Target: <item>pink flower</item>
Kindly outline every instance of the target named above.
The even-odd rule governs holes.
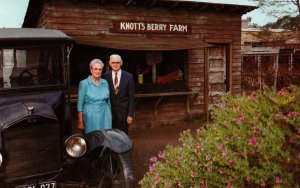
[[[256,116],[258,119],[261,118],[261,114],[259,112]]]
[[[248,145],[253,145],[257,142],[257,138],[256,137],[252,137],[248,139]]]
[[[182,181],[181,180],[177,180],[177,182],[176,180],[177,186],[182,187]]]
[[[151,157],[150,160],[150,162],[154,162],[152,163],[157,162],[157,157]]]
[[[164,160],[166,159],[166,157],[165,153],[161,152],[158,154],[158,158]]]
[[[256,151],[255,150],[251,150],[250,154],[254,156],[255,154],[256,156]]]
[[[226,103],[221,103],[217,105],[219,108],[224,109],[226,108]]]
[[[293,134],[295,135],[292,135],[289,141],[292,145],[293,144],[296,143],[297,137],[297,135]]]
[[[208,173],[209,172],[212,172],[212,168],[207,168]]]
[[[200,188],[208,188],[208,186],[207,182],[202,180],[200,183]]]
[[[219,174],[223,175],[224,173],[224,171],[220,170],[219,169]]]
[[[266,183],[264,182],[262,182],[260,183],[261,187],[265,187],[266,185]]]
[[[222,152],[222,154],[221,154],[224,159],[228,154],[228,152]]]
[[[280,118],[282,120],[287,120],[288,119],[287,116],[282,115]]]
[[[165,183],[165,188],[171,188],[172,187],[172,183],[168,182]]]
[[[269,97],[272,102],[276,102],[276,99],[273,97],[271,96]]]
[[[249,183],[251,179],[251,177],[249,176],[247,176],[246,179]]]
[[[196,146],[194,147],[195,149],[194,148],[195,153],[198,153],[196,154],[201,155],[201,148],[199,144],[198,143],[194,145]]]
[[[235,118],[235,120],[233,120],[237,123],[240,123],[244,121],[245,117],[243,113],[241,113],[239,117]]]
[[[275,115],[275,117],[276,117],[280,118],[282,115],[282,113],[281,112],[277,112]]]
[[[231,188],[232,186],[230,181],[228,181],[227,184],[227,188]]]
[[[238,112],[240,108],[239,106],[234,106],[233,108],[233,112]]]
[[[275,124],[275,120],[273,118],[271,121],[272,124]]]
[[[177,167],[180,163],[181,162],[177,159],[175,159],[174,163]]]
[[[193,171],[191,171],[191,176],[193,179],[196,175],[197,174]]]
[[[290,117],[296,117],[300,115],[300,113],[296,112],[289,112],[287,116]]]
[[[234,159],[230,159],[228,162],[229,164],[233,164],[235,162]]]
[[[206,161],[210,160],[212,157],[211,155],[206,155]]]
[[[149,168],[149,172],[151,173],[155,173],[156,171],[156,167],[153,165],[152,164]]]
[[[160,179],[160,176],[157,172],[154,177],[154,180],[157,181]]]
[[[246,152],[242,153],[239,155],[243,158],[247,157],[246,156],[246,153],[244,153]]]
[[[228,123],[225,119],[223,123],[225,127],[226,125],[227,127]]]
[[[285,96],[286,95],[286,91],[282,89],[276,94],[279,96]]]
[[[284,181],[279,177],[277,176],[275,179],[276,184],[280,184]]]
[[[257,134],[259,131],[259,127],[258,126],[254,126],[252,129],[253,134]]]
[[[196,149],[200,149],[200,147],[199,143],[196,143],[195,146]]]
[[[215,148],[219,151],[223,149],[223,145],[219,145]]]
[[[252,93],[249,97],[248,95],[248,99],[251,100],[255,101],[258,97],[257,96],[255,93]]]

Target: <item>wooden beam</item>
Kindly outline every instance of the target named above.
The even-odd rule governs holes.
[[[158,1],[156,0],[143,0],[143,4],[146,5],[150,6],[148,7],[155,5],[155,3]]]
[[[128,6],[133,3],[134,0],[128,0],[125,5],[126,6]]]
[[[202,11],[204,11],[208,6],[207,2],[206,4],[205,4],[202,6],[201,7],[199,10]]]
[[[194,10],[198,8],[199,6],[199,4],[197,3],[193,3],[191,7],[190,6],[189,10]]]
[[[173,9],[177,6],[178,6],[179,3],[178,2],[174,2],[173,5],[171,5],[169,9]]]
[[[217,11],[218,12],[223,9],[224,9],[224,5],[216,5],[218,6],[214,6],[214,7]]]
[[[154,6],[157,1],[158,0],[151,0],[153,1],[149,4],[152,6]]]
[[[100,4],[104,4],[106,1],[107,0],[100,0]]]
[[[228,12],[237,12],[235,11],[239,10],[239,6],[235,6],[231,8]]]
[[[72,3],[77,4],[78,2],[78,0],[71,0]]]

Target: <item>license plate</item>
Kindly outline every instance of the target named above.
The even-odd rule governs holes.
[[[35,184],[25,185],[14,187],[17,188],[57,188],[56,183],[57,182],[51,181],[49,182],[43,182]]]

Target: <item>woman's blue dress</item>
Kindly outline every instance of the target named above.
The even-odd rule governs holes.
[[[77,108],[78,112],[83,112],[83,119],[85,127],[84,132],[85,134],[96,130],[111,129],[112,127],[112,123],[111,108],[110,99],[109,86],[107,81],[100,78],[98,86],[93,83],[91,76],[89,77],[81,81],[80,80],[78,94]]]

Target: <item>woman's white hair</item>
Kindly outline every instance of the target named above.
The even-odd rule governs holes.
[[[105,68],[104,67],[104,66],[103,62],[99,59],[93,59],[90,63],[90,65],[89,63],[90,68],[94,68],[92,67],[96,64],[99,64],[101,69]]]

